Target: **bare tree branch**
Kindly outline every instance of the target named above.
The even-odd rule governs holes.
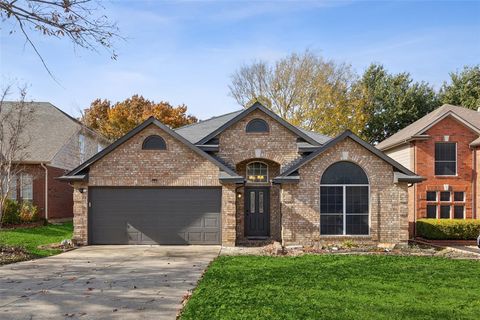
[[[31,37],[31,31],[41,32],[44,36],[52,36],[58,38],[62,38],[67,37],[76,46],[97,52],[99,47],[108,51],[112,59],[116,59],[117,56],[114,49],[114,40],[119,38],[124,39],[119,35],[116,23],[110,21],[108,17],[101,12],[105,9],[97,0],[0,0],[0,19],[4,22],[8,20],[13,20],[15,25],[21,32],[27,42],[32,48],[49,74],[53,77],[52,73]]]
[[[26,94],[26,88],[19,88],[19,100],[15,102],[7,102],[6,99],[11,93],[12,89],[12,85],[7,85],[0,95],[0,227],[4,211],[4,206],[10,192],[11,183],[23,170],[21,163],[28,155],[27,149],[30,144],[31,138],[25,132],[26,127],[33,117],[33,107],[25,102]]]

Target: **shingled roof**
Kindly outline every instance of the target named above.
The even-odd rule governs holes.
[[[216,130],[226,123],[240,114],[244,110],[237,110],[237,111],[214,117],[192,124],[181,127],[176,129],[175,131],[189,141],[194,144],[212,132]]]
[[[240,120],[240,117],[253,109],[244,109],[211,118],[203,121],[178,128],[175,131],[193,144],[197,144],[213,133],[219,130],[230,122],[237,120]],[[322,134],[310,131],[288,124],[288,126],[294,128],[300,135],[312,140],[319,144],[323,144],[330,140],[331,138]],[[257,107],[265,111],[265,107],[258,105]],[[284,124],[286,121],[282,119]],[[271,111],[269,113],[274,114]]]
[[[386,150],[403,144],[423,134],[429,128],[439,121],[448,116],[452,116],[476,132],[480,133],[480,112],[463,107],[445,104],[399,131],[385,140],[379,143],[376,147],[381,150]]]
[[[274,178],[274,182],[295,182],[299,180],[298,169],[314,159],[340,142],[348,138],[351,139],[375,155],[389,164],[394,168],[394,178],[396,181],[413,182],[418,182],[424,180],[424,178],[416,175],[416,174],[405,167],[379,150],[363,140],[348,130],[346,130],[341,134],[330,140],[315,151],[297,161],[283,170],[278,177]]]
[[[32,116],[30,121],[27,122],[21,138],[27,141],[27,148],[22,152],[26,155],[20,159],[22,162],[39,163],[47,163],[53,160],[55,156],[71,137],[81,129],[90,130],[75,119],[48,102],[25,102],[25,107],[32,109]],[[10,101],[4,101],[1,106],[6,110],[10,110],[15,107],[18,102]]]

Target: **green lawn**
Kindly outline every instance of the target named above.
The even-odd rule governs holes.
[[[0,245],[13,246],[17,246],[25,248],[27,252],[37,257],[43,257],[58,254],[62,250],[44,250],[36,248],[41,245],[45,245],[54,243],[58,243],[64,239],[68,239],[72,238],[73,224],[70,222],[58,225],[50,224],[46,226],[42,226],[33,228],[28,228],[8,229],[0,230]]]
[[[299,257],[257,257],[253,256],[227,257],[223,256],[214,261],[206,272],[184,310],[181,319],[362,319],[480,319],[480,261],[456,260],[441,258],[423,257],[336,255],[306,255]]]

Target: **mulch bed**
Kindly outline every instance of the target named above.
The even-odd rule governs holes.
[[[18,247],[2,246],[0,246],[0,265],[8,264],[32,259],[35,258],[27,252],[22,248]]]
[[[409,256],[421,256],[440,257],[454,259],[480,259],[479,253],[473,253],[440,247],[421,243],[407,245],[396,247],[390,249],[386,248],[380,248],[374,245],[363,245],[343,247],[341,245],[319,246],[305,246],[289,247],[281,249],[277,248],[273,245],[267,245],[263,247],[243,247],[223,248],[220,255],[256,255],[279,256],[297,256],[305,254],[317,254],[360,255],[386,255]]]
[[[8,229],[27,228],[33,228],[46,225],[44,221],[37,221],[35,222],[26,223],[16,224],[4,224],[0,227],[3,229]]]

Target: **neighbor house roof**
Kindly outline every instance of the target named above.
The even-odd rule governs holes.
[[[418,138],[424,138],[424,132],[447,116],[451,116],[464,124],[475,132],[480,133],[480,112],[459,106],[445,104],[431,112],[408,126],[404,128],[385,140],[379,143],[376,147],[381,150],[386,150],[401,145]]]
[[[75,119],[48,102],[24,102],[27,109],[32,110],[32,114],[25,126],[24,130],[21,136],[22,141],[26,142],[26,149],[21,152],[26,155],[17,161],[33,163],[47,163],[53,160],[55,156],[73,135],[82,129],[88,130],[97,135],[106,142],[107,140],[99,134],[88,128]],[[9,101],[4,101],[1,106],[7,111],[18,106],[19,102]]]
[[[153,117],[152,116],[130,131],[122,137],[71,171],[64,176],[59,178],[60,180],[74,181],[88,178],[87,169],[93,164],[111,152],[125,142],[150,125],[155,125],[168,134],[188,147],[194,152],[218,166],[221,171],[219,176],[221,180],[237,181],[243,181],[243,177],[238,176],[232,169],[228,167],[218,160],[194,145],[189,141]]]
[[[216,130],[242,112],[244,110],[239,110],[219,116],[218,116],[192,124],[181,127],[174,130],[179,134],[189,141],[194,144],[212,132]]]
[[[290,166],[284,169],[280,175],[273,180],[276,182],[284,182],[291,181],[293,182],[298,175],[298,169],[325,152],[326,151],[347,138],[351,139],[365,148],[389,164],[394,168],[395,176],[395,180],[397,181],[416,182],[424,180],[424,178],[416,175],[416,174],[403,166],[379,150],[363,140],[348,130],[343,132],[343,133],[332,139],[312,153],[296,162]]]
[[[258,109],[262,111],[279,122],[288,129],[312,144],[317,145],[322,144],[331,139],[330,137],[314,132],[299,128],[290,124],[270,110],[266,108],[259,103],[255,103],[251,107],[215,117],[176,129],[175,131],[194,144],[204,144],[227,128],[236,123],[252,112]]]

